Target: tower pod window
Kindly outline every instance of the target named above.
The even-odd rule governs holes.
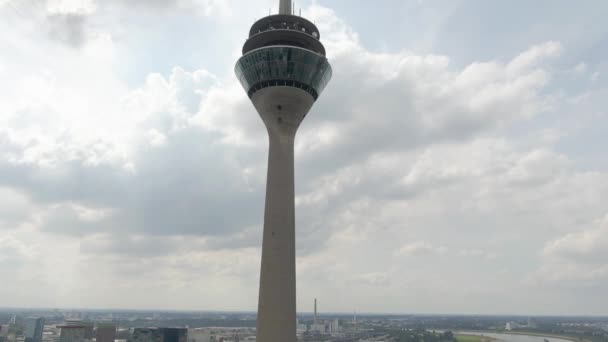
[[[287,86],[300,88],[308,92],[316,99],[323,90],[331,78],[332,70],[326,58],[309,50],[285,46],[275,46],[255,50],[243,56],[236,65],[235,72],[241,83],[250,96],[260,89],[273,86]]]

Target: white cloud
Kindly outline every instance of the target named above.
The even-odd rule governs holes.
[[[540,62],[548,57],[554,57],[558,56],[562,53],[563,49],[562,45],[558,42],[554,41],[550,41],[533,47],[527,51],[521,54],[514,59],[510,62],[508,67],[510,72],[517,73],[535,66]]]
[[[162,10],[173,9],[182,11],[186,11],[207,17],[222,18],[230,17],[233,13],[234,6],[233,1],[221,0],[140,0],[122,1],[112,1],[116,4],[136,8],[134,9],[155,10]]]
[[[21,223],[27,220],[34,207],[30,200],[24,193],[8,188],[0,187],[0,231],[10,229],[14,229]]]
[[[483,250],[477,249],[465,249],[460,251],[459,250],[458,255],[465,257],[469,257],[473,258],[482,259],[493,260],[497,258],[497,255]]]
[[[369,285],[374,286],[374,287],[379,286],[383,287],[386,286],[389,280],[387,274],[379,272],[372,272],[374,273],[369,273],[363,274],[359,276],[358,280]]]
[[[447,252],[447,248],[443,246],[434,246],[427,242],[417,242],[413,243],[407,244],[399,248],[395,255],[402,256],[423,256],[434,255],[434,254],[438,255],[442,255]]]
[[[578,64],[573,68],[574,73],[583,74],[587,72],[588,68],[587,64],[582,62]]]
[[[10,236],[3,236],[0,240],[0,262],[4,264],[5,263],[10,260],[11,261],[16,260],[20,263],[22,258],[30,258],[33,252],[22,242],[13,237],[9,235]]]
[[[48,12],[52,14],[71,15],[90,15],[96,11],[97,7],[95,0],[47,0],[47,8]]]
[[[384,52],[372,51],[363,44],[357,31],[325,6],[313,5],[304,12],[318,23],[334,69],[334,79],[303,126],[297,140],[298,267],[299,306],[322,293],[328,310],[351,310],[353,304],[366,311],[435,311],[518,312],[517,300],[524,301],[541,313],[545,293],[538,283],[558,291],[560,279],[583,279],[588,285],[601,284],[606,274],[603,258],[605,227],[592,225],[596,217],[605,215],[608,176],[600,167],[581,167],[577,159],[559,146],[569,128],[552,126],[556,110],[579,94],[561,88],[559,56],[569,53],[568,46],[552,41],[463,64],[446,54],[403,50],[405,42]],[[210,72],[205,60],[190,62],[182,42],[163,42],[164,36],[145,38],[160,45],[128,46],[125,34],[141,22],[119,26],[115,21],[139,8],[176,8],[184,19],[195,6],[211,17],[220,12],[224,21],[213,33],[200,28],[202,46],[218,34],[238,52],[245,30],[233,41],[230,32],[243,23],[240,17],[259,12],[231,10],[241,3],[216,1],[162,1],[131,3],[129,8],[109,2],[56,2],[57,15],[78,15],[82,21],[62,27],[58,40],[71,43],[71,48],[36,34],[34,27],[0,25],[13,33],[0,38],[11,49],[0,57],[4,82],[0,84],[0,227],[10,234],[0,239],[0,259],[20,267],[18,283],[27,285],[27,272],[38,278],[36,298],[27,297],[32,288],[15,286],[0,289],[0,296],[12,299],[7,305],[158,307],[174,309],[255,309],[267,145],[264,127],[232,73],[232,59],[218,47],[208,53],[225,56],[225,70]],[[181,30],[173,15],[160,19],[146,12],[170,29]],[[158,58],[191,65],[164,68],[153,63]],[[146,77],[129,72],[142,64]],[[490,310],[486,305],[488,298],[496,301]]]
[[[543,255],[548,258],[556,258],[568,261],[588,263],[608,263],[608,214],[605,219],[597,223],[597,227],[579,232],[568,234],[560,238],[547,243],[543,251]]]
[[[584,313],[590,311],[599,313],[606,304],[604,298],[600,295],[608,285],[608,221],[604,219],[587,224],[582,224],[578,227],[574,226],[569,233],[546,243],[540,254],[540,266],[532,273],[524,279],[524,283],[534,291],[550,289],[560,294],[561,302],[564,303],[582,301],[586,302],[586,308],[575,308],[576,312]]]

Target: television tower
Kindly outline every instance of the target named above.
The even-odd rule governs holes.
[[[332,70],[325,54],[325,49],[320,40],[320,34],[315,24],[293,13],[291,0],[280,0],[279,14],[266,17],[255,22],[243,47],[242,54],[235,67],[235,73],[262,119],[267,129],[269,140],[269,149],[261,267],[257,327],[257,342],[296,342],[296,336],[295,206],[294,175],[294,140],[299,126],[331,78]]]

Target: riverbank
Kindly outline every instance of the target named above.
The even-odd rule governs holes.
[[[591,341],[584,339],[577,339],[576,337],[564,335],[548,334],[542,333],[528,332],[524,332],[510,331],[508,332],[504,332],[504,334],[521,335],[530,336],[534,336],[546,338],[557,338],[574,342],[591,342]]]
[[[456,333],[455,338],[458,342],[493,342],[497,341],[497,339],[490,337],[482,335],[477,335],[461,334],[457,334]]]
[[[488,337],[488,335],[500,336],[501,335],[508,336],[535,337],[545,339],[558,339],[563,341],[578,342],[593,342],[586,339],[579,339],[573,336],[561,335],[546,333],[542,333],[522,331],[521,332],[515,331],[483,331],[471,331],[455,332],[455,335],[462,335],[483,336]],[[496,338],[493,340],[500,340],[500,337]]]

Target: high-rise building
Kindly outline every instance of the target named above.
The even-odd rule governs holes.
[[[81,323],[85,328],[85,339],[90,340],[92,340],[95,336],[94,331],[95,325],[93,321],[87,321],[82,321]]]
[[[8,333],[8,326],[6,325],[0,325],[0,342],[6,342]]]
[[[86,338],[87,334],[88,325],[80,325],[73,322],[68,323],[70,324],[66,324],[57,326],[60,330],[59,342],[81,342],[90,341],[90,339]]]
[[[260,284],[257,323],[257,342],[296,342],[295,231],[294,175],[294,143],[297,129],[331,78],[332,70],[325,54],[325,49],[320,40],[320,34],[315,24],[293,13],[291,0],[280,0],[279,13],[257,20],[250,29],[249,36],[243,47],[243,55],[236,64],[235,71],[237,76],[267,128],[269,139],[269,149]]]
[[[212,336],[211,331],[207,329],[189,329],[187,335],[187,341],[190,342],[211,342]]]
[[[41,342],[43,334],[45,320],[41,317],[30,317],[25,320],[25,328],[24,332],[25,342]]]
[[[187,342],[187,329],[183,328],[136,328],[133,333],[132,338],[132,342]]]
[[[112,322],[98,322],[95,334],[96,342],[114,342],[116,338],[116,324]]]
[[[334,319],[336,320],[331,321],[329,325],[329,333],[332,334],[336,334],[340,332],[340,324],[338,319]]]
[[[323,322],[319,322],[311,324],[309,331],[312,332],[321,333],[323,334],[327,332],[327,325]]]
[[[76,342],[91,341],[94,336],[94,324],[92,321],[77,319],[66,319],[64,324],[57,327],[61,329],[60,336],[60,342]]]

